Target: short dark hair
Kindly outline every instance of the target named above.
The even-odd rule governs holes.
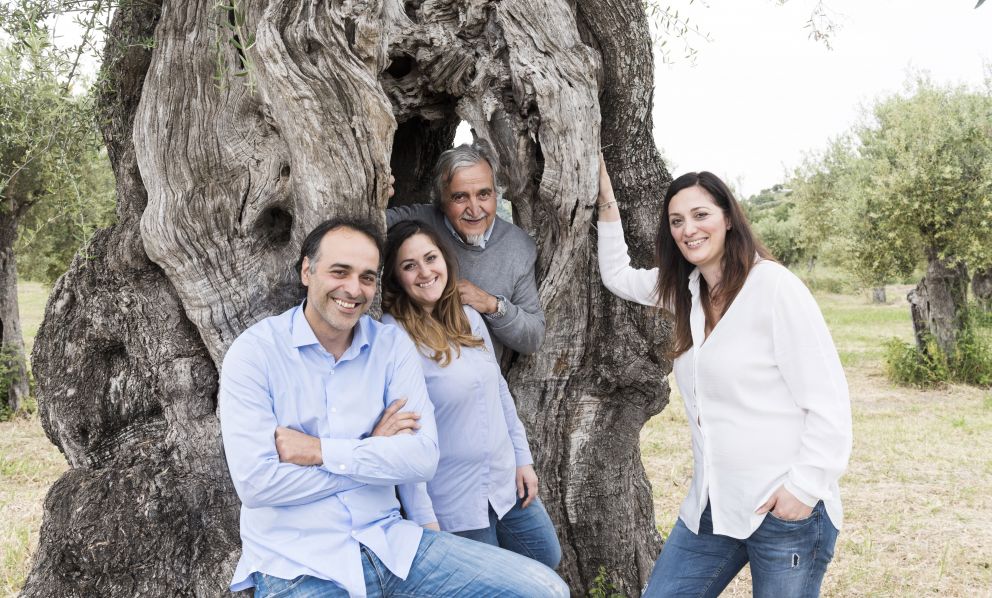
[[[308,259],[312,270],[319,257],[320,244],[326,234],[332,231],[342,228],[350,229],[365,235],[375,244],[378,252],[380,266],[383,253],[384,243],[379,227],[367,219],[353,216],[339,216],[324,221],[317,225],[304,239],[296,266],[297,275],[301,273],[304,259]]]

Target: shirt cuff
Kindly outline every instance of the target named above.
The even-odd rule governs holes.
[[[331,473],[342,475],[348,475],[353,473],[352,466],[352,457],[354,452],[360,441],[356,439],[342,439],[320,438],[322,459],[324,468]]]
[[[482,314],[485,322],[489,324],[491,330],[503,329],[509,326],[516,318],[519,312],[520,308],[515,305],[508,300],[505,300],[505,311],[504,315],[498,318],[491,318],[489,314]]]
[[[515,455],[516,467],[521,467],[529,465],[533,465],[534,461],[533,460],[532,455],[529,450],[515,450]]]
[[[784,485],[785,489],[807,506],[814,508],[819,501],[819,499],[809,494],[795,486],[790,480],[785,480]]]

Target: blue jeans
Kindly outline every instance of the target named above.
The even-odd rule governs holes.
[[[452,533],[455,535],[499,547],[536,560],[554,570],[561,560],[561,548],[552,521],[538,498],[533,501],[526,509],[521,508],[522,500],[518,499],[516,504],[499,520],[494,510],[489,506],[489,527]]]
[[[368,598],[406,597],[487,597],[568,598],[570,589],[552,570],[532,560],[504,550],[444,533],[425,530],[408,576],[404,581],[388,570],[374,553],[363,546],[361,550],[367,594]],[[289,581],[260,573],[252,573],[256,598],[348,598],[348,592],[334,582],[303,575]]]
[[[838,531],[832,524],[821,501],[816,506],[809,517],[798,521],[784,521],[769,514],[751,536],[744,540],[713,534],[710,506],[706,508],[701,517],[698,535],[691,532],[679,518],[662,549],[642,598],[717,597],[746,564],[751,563],[752,589],[754,598],[818,598],[826,567],[832,558]]]

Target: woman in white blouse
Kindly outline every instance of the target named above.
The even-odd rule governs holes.
[[[728,187],[711,172],[687,173],[672,182],[663,200],[663,215],[656,237],[656,269],[632,269],[610,180],[601,158],[598,237],[599,264],[604,286],[623,299],[664,308],[674,314],[674,370],[691,428],[694,468],[693,481],[643,595],[652,598],[675,596],[717,596],[749,561],[755,597],[817,597],[843,519],[838,483],[849,459],[852,435],[848,389],[839,358],[816,302],[800,280],[773,259],[754,234]]]

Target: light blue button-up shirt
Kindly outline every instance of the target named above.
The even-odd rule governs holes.
[[[402,330],[361,317],[351,344],[338,361],[322,348],[304,315],[302,305],[253,325],[234,341],[224,358],[220,389],[220,417],[226,455],[232,480],[242,502],[240,527],[243,551],[230,587],[235,591],[251,587],[253,571],[290,579],[303,574],[334,581],[358,598],[366,595],[359,545],[366,545],[397,577],[406,578],[421,538],[422,528],[400,517],[395,484],[423,482],[433,476],[438,458],[437,436],[432,407],[426,391],[418,352]],[[320,438],[324,465],[306,467],[280,462],[273,438],[278,425]],[[391,401],[408,397],[404,410],[421,413],[420,430],[412,435],[369,437],[383,410]]]
[[[401,485],[398,490],[408,517],[421,524],[437,521],[443,531],[463,531],[489,527],[489,505],[500,518],[516,503],[516,468],[533,463],[524,428],[518,417],[512,397],[495,358],[491,339],[480,313],[465,305],[474,335],[484,339],[485,347],[460,349],[460,356],[443,368],[427,356],[421,355],[429,395],[434,406],[440,445],[440,458],[436,475],[427,483]],[[383,316],[383,323],[400,324],[388,314]]]

